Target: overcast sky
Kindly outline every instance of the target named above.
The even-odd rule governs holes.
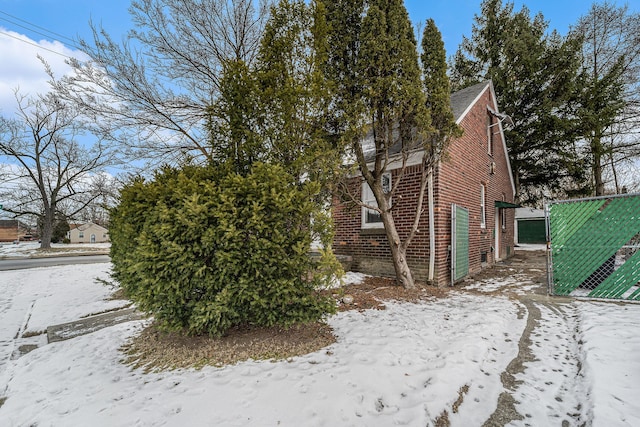
[[[128,12],[130,0],[0,0],[0,114],[11,114],[15,108],[14,89],[18,87],[22,93],[31,94],[47,90],[46,77],[41,64],[36,55],[42,56],[59,75],[68,70],[64,64],[65,56],[77,56],[81,54],[74,50],[72,40],[78,37],[90,38],[89,20],[99,23],[116,39],[121,39],[132,26]],[[470,35],[474,15],[479,13],[480,0],[405,0],[412,20],[417,23],[432,17],[442,32],[448,56],[453,54],[465,34]],[[591,1],[583,0],[519,0],[514,2],[517,10],[525,3],[533,14],[541,11],[552,27],[564,34],[573,23],[590,8]],[[632,11],[640,11],[640,0],[627,1]],[[615,0],[616,4],[624,4],[624,0]]]

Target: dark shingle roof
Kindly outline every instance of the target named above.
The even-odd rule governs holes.
[[[485,89],[489,85],[489,81],[484,81],[456,92],[451,95],[451,108],[455,119],[457,122],[470,105]]]
[[[484,81],[451,94],[450,103],[455,122],[457,122],[467,109],[486,88],[490,83],[490,81]],[[373,131],[370,127],[362,142],[364,154],[367,161],[372,161],[375,155],[375,145],[373,139]],[[397,154],[401,151],[402,145],[398,142],[389,148],[389,155],[393,155]],[[397,129],[394,132],[394,137],[397,137]]]

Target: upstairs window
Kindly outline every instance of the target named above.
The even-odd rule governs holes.
[[[488,154],[493,156],[494,152],[494,139],[495,125],[493,116],[489,111],[487,114],[487,140]]]
[[[486,188],[484,184],[481,184],[480,195],[480,227],[482,228],[486,228]]]
[[[363,206],[362,209],[362,228],[382,228],[384,227],[380,213],[375,210],[367,208]],[[378,205],[371,189],[367,183],[363,181],[362,186],[362,202],[367,205],[377,207]],[[389,193],[391,190],[391,173],[384,173],[381,178],[381,182],[384,193]]]

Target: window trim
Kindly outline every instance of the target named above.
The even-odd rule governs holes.
[[[487,151],[488,155],[493,156],[494,154],[494,139],[493,126],[495,126],[492,113],[489,111],[487,111]]]
[[[367,213],[372,210],[362,206],[361,209],[361,229],[381,229],[385,227],[382,220],[374,222],[367,222]],[[361,201],[366,204],[377,206],[377,202],[367,182],[363,180],[361,188]],[[383,184],[383,190],[387,193],[391,190],[392,180],[392,176],[391,172],[386,172],[382,174]],[[386,177],[388,185],[386,189],[384,187],[384,180]],[[365,195],[370,196],[365,199]]]
[[[480,194],[480,226],[482,229],[486,229],[486,186],[483,182],[481,185]]]
[[[500,208],[499,212],[501,220],[501,226],[502,230],[506,230],[507,226],[506,213],[507,213],[505,208]],[[506,196],[503,192],[502,197],[502,201],[505,202],[506,202]]]

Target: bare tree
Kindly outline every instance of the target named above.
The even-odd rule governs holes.
[[[103,140],[98,139],[90,145],[85,141],[87,137],[78,111],[51,93],[32,98],[21,96],[16,89],[17,110],[15,118],[0,117],[0,156],[6,157],[8,161],[0,192],[4,210],[16,217],[31,217],[41,224],[41,249],[50,248],[53,226],[56,217],[61,213],[68,217],[72,217],[80,212],[103,192],[104,181],[98,173],[106,166],[114,163],[115,153]]]
[[[631,13],[627,5],[619,7],[609,2],[593,4],[588,14],[582,17],[572,32],[583,38],[580,105],[578,116],[583,132],[585,147],[591,168],[591,174],[596,196],[605,194],[605,179],[609,174],[614,182],[616,175],[615,169],[616,163],[637,160],[640,149],[640,141],[637,136],[640,123],[640,13]]]
[[[232,61],[241,61],[250,65],[255,60],[263,30],[268,15],[270,0],[136,0],[129,9],[136,27],[120,45],[104,31],[92,24],[94,41],[80,41],[80,45],[91,60],[85,62],[70,60],[76,75],[63,80],[56,88],[61,95],[75,103],[94,118],[94,133],[110,137],[121,142],[131,158],[141,158],[156,164],[166,162],[171,163],[185,156],[210,161],[214,154],[205,128],[214,102],[218,97],[224,65]]]

